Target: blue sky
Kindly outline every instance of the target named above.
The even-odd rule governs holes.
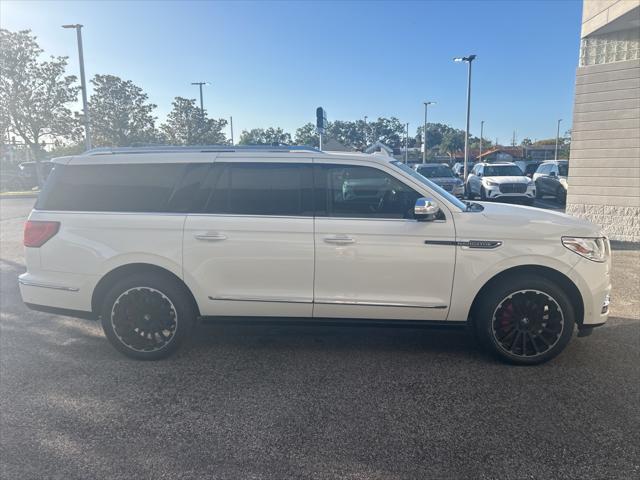
[[[84,23],[83,35],[87,76],[110,73],[138,83],[158,106],[155,114],[163,121],[174,96],[197,97],[197,88],[189,83],[202,80],[212,82],[205,90],[205,107],[212,117],[234,117],[234,131],[257,127],[280,126],[293,134],[297,127],[314,119],[315,108],[320,105],[327,109],[329,120],[351,120],[364,117],[393,116],[410,123],[410,132],[423,122],[423,99],[438,102],[429,110],[429,120],[464,128],[466,100],[466,65],[452,62],[453,57],[474,53],[471,131],[478,136],[481,120],[485,120],[485,136],[508,145],[515,128],[518,138],[554,138],[557,118],[563,118],[563,131],[571,126],[575,71],[578,57],[581,5],[580,0],[376,2],[209,2],[131,1],[19,2],[3,0],[0,4],[0,25],[10,30],[32,29],[47,54],[70,56],[69,73],[78,74],[75,33],[59,27],[64,23]]]

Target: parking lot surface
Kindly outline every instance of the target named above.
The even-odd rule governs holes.
[[[613,302],[610,321],[587,338],[574,338],[562,356],[539,367],[514,367],[501,364],[484,354],[466,331],[360,326],[209,324],[199,326],[191,346],[166,362],[137,362],[123,357],[106,342],[98,323],[28,311],[21,302],[16,278],[24,269],[21,240],[22,224],[32,205],[33,199],[0,200],[0,477],[8,479],[174,479],[463,479],[637,478],[640,474],[640,251],[614,250]]]

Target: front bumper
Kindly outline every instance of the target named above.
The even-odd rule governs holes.
[[[528,189],[523,193],[502,193],[499,186],[488,186],[483,184],[486,194],[487,199],[508,198],[534,199],[536,194],[535,187],[526,188]]]
[[[601,263],[593,262],[583,257],[568,274],[568,275],[580,291],[583,300],[584,310],[584,316],[580,327],[596,326],[604,324],[608,319],[609,313],[611,286],[611,280],[610,275],[611,263],[610,258],[607,262]]]

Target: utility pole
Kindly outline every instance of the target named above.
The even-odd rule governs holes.
[[[482,155],[483,139],[483,134],[484,120],[482,120],[481,123],[480,141],[479,146],[479,154],[478,158],[480,159]]]
[[[555,154],[554,159],[557,160],[558,158],[559,139],[560,129],[560,124],[562,120],[563,119],[558,119],[557,124],[557,131],[555,149]]]
[[[407,164],[408,162],[408,145],[409,127],[409,123],[406,123],[405,142],[405,162],[403,163]]]
[[[422,164],[426,163],[427,151],[428,146],[427,141],[427,121],[428,109],[428,105],[433,104],[437,103],[436,102],[426,101],[424,102],[423,102],[425,109],[424,115],[423,138],[423,157]]]
[[[232,147],[234,144],[234,139],[233,122],[233,118],[231,115],[230,120],[230,124],[231,142]]]
[[[202,118],[204,119],[203,95],[203,85],[210,85],[210,83],[208,82],[192,82],[191,85],[195,85],[199,86],[200,105]]]
[[[512,146],[516,147],[516,130],[513,131],[512,142]]]
[[[369,143],[368,136],[368,122],[367,124],[368,117],[366,114],[364,117],[364,123],[365,129],[364,133],[365,137],[365,148],[367,147]]]
[[[86,150],[90,150],[92,146],[90,126],[90,117],[88,105],[84,63],[83,52],[82,34],[81,31],[83,25],[79,24],[69,24],[61,26],[62,28],[69,29],[75,29],[76,31],[78,48],[80,74],[82,98],[83,102],[84,123],[85,131],[85,146]]]
[[[459,62],[466,62],[468,65],[467,97],[466,131],[465,132],[465,143],[463,180],[466,181],[468,174],[469,141],[470,119],[471,91],[472,62],[476,59],[476,55],[468,55],[470,56],[454,58],[454,61]]]

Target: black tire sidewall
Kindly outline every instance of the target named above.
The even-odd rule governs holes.
[[[174,353],[191,333],[195,320],[195,311],[191,299],[180,284],[173,279],[147,274],[139,274],[130,276],[115,283],[105,296],[101,310],[101,324],[106,337],[117,350],[129,357],[141,360],[155,360],[168,357]],[[176,331],[172,340],[160,350],[152,352],[140,352],[132,349],[121,342],[115,333],[111,324],[111,310],[116,299],[125,291],[137,287],[149,287],[161,292],[170,299],[176,309],[178,321]]]
[[[474,313],[473,321],[477,336],[482,345],[500,359],[509,363],[523,365],[534,365],[546,362],[560,354],[571,340],[575,326],[575,310],[568,296],[559,286],[549,279],[536,275],[527,275],[522,277],[511,276],[495,283],[480,301]],[[548,351],[538,356],[532,357],[522,357],[511,354],[500,347],[492,332],[492,320],[493,314],[499,302],[512,293],[521,290],[538,290],[552,297],[558,304],[562,310],[564,318],[564,327],[559,341]]]

